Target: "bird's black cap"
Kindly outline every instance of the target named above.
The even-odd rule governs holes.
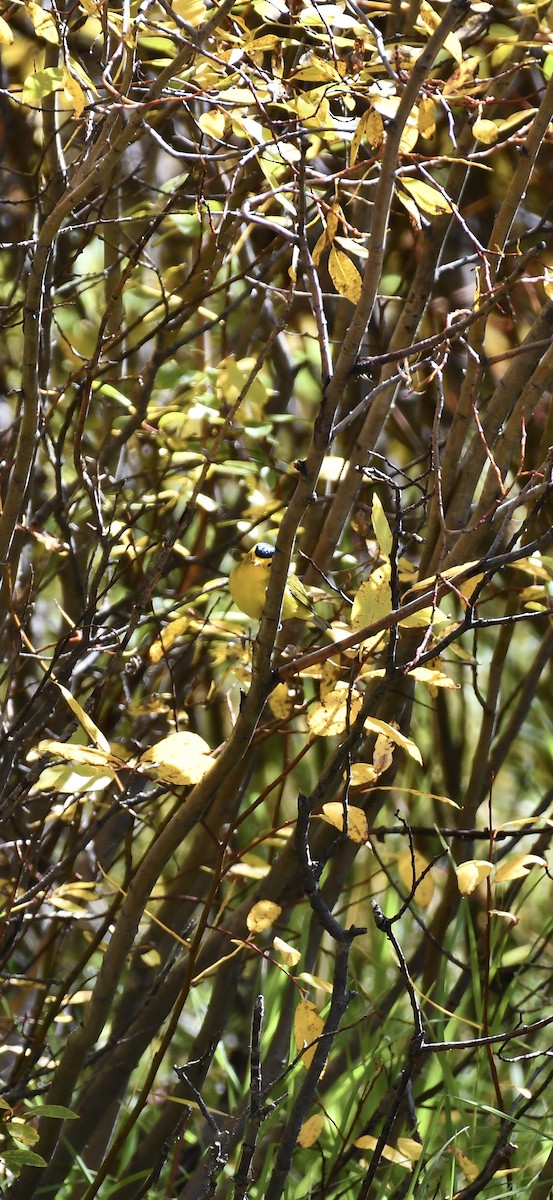
[[[265,559],[269,559],[273,557],[274,553],[274,547],[269,544],[264,542],[260,542],[255,545],[254,550],[256,556]]]

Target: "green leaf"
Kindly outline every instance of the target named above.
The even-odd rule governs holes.
[[[22,92],[22,99],[25,104],[38,103],[45,96],[64,87],[64,74],[63,69],[51,67],[27,76],[24,82]]]

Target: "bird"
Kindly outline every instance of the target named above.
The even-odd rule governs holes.
[[[263,614],[272,561],[275,551],[273,546],[265,542],[258,542],[231,570],[229,578],[229,590],[238,609],[253,619],[260,620]],[[311,622],[325,632],[329,626],[315,611],[311,600],[303,584],[294,573],[289,573],[284,593],[281,613],[282,621],[295,618]]]

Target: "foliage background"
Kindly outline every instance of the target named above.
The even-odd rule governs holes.
[[[2,79],[1,402],[2,720],[2,1088],[4,1191],[9,1198],[277,1197],[548,1196],[551,1185],[551,888],[547,862],[552,798],[551,609],[552,252],[550,211],[553,21],[549,4],[243,0],[42,5],[31,1],[5,6],[0,24]],[[263,538],[278,544],[261,628],[233,608],[226,583],[235,555]],[[291,555],[333,626],[328,638],[301,622],[279,629],[280,605]]]

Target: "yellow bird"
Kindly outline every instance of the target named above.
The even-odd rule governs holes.
[[[232,568],[229,578],[229,588],[233,599],[238,609],[253,619],[260,620],[263,612],[273,556],[275,552],[274,547],[264,542],[259,542]],[[294,618],[310,621],[322,630],[328,630],[328,625],[315,612],[310,598],[302,582],[293,573],[289,573],[284,595],[281,616],[283,621]]]

